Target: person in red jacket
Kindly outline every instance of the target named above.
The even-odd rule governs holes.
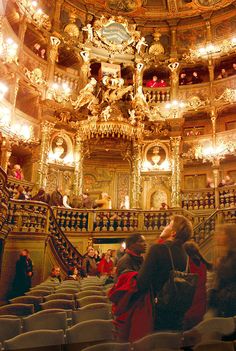
[[[106,252],[104,256],[101,260],[98,265],[98,271],[100,274],[101,275],[106,275],[110,276],[113,272],[114,264],[112,260],[111,261],[111,256],[110,252]]]

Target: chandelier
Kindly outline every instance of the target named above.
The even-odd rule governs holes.
[[[53,83],[49,89],[48,88],[47,97],[49,99],[54,100],[59,103],[64,103],[68,101],[71,95],[71,90],[67,83],[65,82],[64,82],[60,84],[58,83]]]
[[[199,144],[189,150],[188,152],[183,154],[183,157],[193,160],[194,159],[198,159],[203,161],[203,163],[207,162],[211,162],[213,164],[218,164],[220,160],[224,159],[227,155],[234,154],[236,150],[236,141],[231,140],[229,141],[223,140],[219,140],[214,146],[213,143],[209,145],[203,145]]]
[[[12,38],[4,38],[2,31],[1,18],[0,21],[0,60],[4,63],[9,63],[16,62],[17,64],[18,54],[18,45],[14,42]]]
[[[16,2],[18,6],[21,13],[29,20],[35,22],[35,24],[39,27],[43,27],[48,30],[50,30],[51,26],[49,16],[44,13],[41,8],[38,7],[38,2],[34,0],[16,0]]]
[[[16,123],[12,123],[12,114],[11,109],[4,104],[4,96],[8,90],[8,88],[4,83],[0,81],[0,128],[2,132],[18,141],[29,142],[35,142],[37,141],[33,138],[33,134],[32,127],[25,124]]]
[[[174,119],[181,118],[182,114],[186,108],[187,106],[185,102],[176,100],[173,100],[163,105],[161,104],[158,106],[151,106],[149,116],[149,120],[152,121],[162,120],[169,119]]]
[[[206,60],[217,57],[224,54],[228,54],[234,50],[235,50],[236,46],[236,37],[234,37],[230,39],[226,39],[218,43],[207,42],[206,46],[205,46],[194,49],[190,49],[190,51],[188,54],[184,54],[183,58],[187,61],[192,62],[200,60]]]

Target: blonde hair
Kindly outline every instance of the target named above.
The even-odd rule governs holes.
[[[173,228],[176,233],[175,238],[177,240],[183,243],[190,239],[193,235],[193,228],[192,224],[189,219],[182,215],[174,215],[170,218],[173,222]]]

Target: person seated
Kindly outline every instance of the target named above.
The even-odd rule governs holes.
[[[180,75],[179,81],[179,85],[186,85],[188,83],[186,75],[185,71],[184,73],[183,71]]]
[[[55,265],[52,269],[50,274],[46,281],[52,282],[61,283],[62,280],[60,275],[61,271],[60,272],[60,267],[56,266]]]
[[[66,275],[65,280],[73,280],[77,281],[79,277],[78,276],[78,271],[77,267],[70,267],[67,273],[67,277]]]
[[[198,76],[198,72],[196,71],[195,70],[192,74],[192,76],[190,82],[187,84],[197,84],[202,83],[202,79]]]
[[[222,187],[226,185],[226,183],[225,179],[222,179],[218,186],[218,187]]]
[[[19,180],[23,180],[24,178],[23,172],[20,165],[19,164],[15,164],[13,168],[12,175],[14,177]]]
[[[217,75],[217,79],[227,78],[228,76],[228,74],[224,68],[222,68],[218,76]]]
[[[167,84],[165,80],[161,79],[159,83],[158,81],[158,87],[167,87]]]
[[[39,201],[49,204],[50,199],[50,195],[45,192],[44,188],[40,188],[37,194],[32,197],[32,200]]]
[[[158,79],[157,76],[153,76],[151,80],[150,80],[146,83],[146,87],[155,88],[159,87]]]
[[[230,73],[232,74],[230,75],[235,75],[236,73],[236,63],[233,63],[232,65],[232,69]]]

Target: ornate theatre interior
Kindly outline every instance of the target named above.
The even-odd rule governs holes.
[[[14,276],[14,265],[20,249],[28,247],[35,265],[34,283],[40,282],[47,275],[53,264],[58,264],[65,272],[70,260],[81,259],[90,241],[101,250],[119,244],[131,233],[139,231],[151,242],[157,237],[171,214],[180,213],[190,218],[194,225],[194,237],[207,257],[212,258],[216,253],[213,237],[216,224],[235,221],[236,207],[236,78],[236,13],[235,2],[230,0],[39,0],[0,0],[0,170],[1,213],[0,217],[1,299]],[[94,201],[105,191],[111,198],[111,209],[97,209],[54,207],[30,199],[41,187],[49,194],[57,188],[68,195],[71,204],[73,199],[87,192]],[[18,201],[13,195],[18,186],[23,187],[28,199]],[[10,172],[13,165],[19,165],[25,177],[14,177]],[[58,242],[67,250],[61,251]],[[125,197],[129,204],[123,205]]]

